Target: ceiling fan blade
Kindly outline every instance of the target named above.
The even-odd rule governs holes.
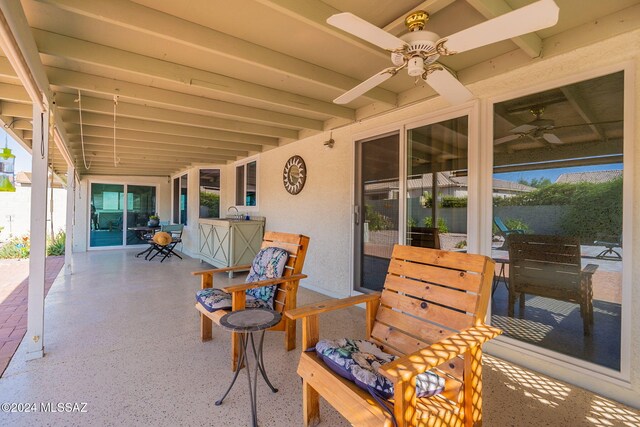
[[[345,104],[350,102],[362,95],[371,89],[392,77],[397,72],[395,68],[388,68],[364,81],[350,90],[333,100],[334,103],[339,104]]]
[[[518,134],[526,134],[535,130],[539,128],[538,127],[534,125],[528,124],[524,124],[519,126],[518,126],[510,130],[511,133]]]
[[[536,2],[464,30],[449,36],[444,46],[453,53],[459,53],[535,31],[555,25],[558,21],[559,9],[553,0],[540,0]]]
[[[493,146],[502,144],[516,140],[522,137],[522,135],[510,135],[500,138],[496,139],[493,143],[495,145]]]
[[[552,144],[563,144],[563,142],[559,137],[554,134],[550,133],[545,133],[542,135],[543,139]]]
[[[437,93],[447,100],[450,104],[455,105],[465,102],[473,98],[473,94],[454,76],[448,71],[442,68],[437,68],[426,77],[425,82],[431,86]]]
[[[333,15],[327,19],[327,23],[333,26],[358,37],[382,48],[390,50],[399,49],[407,45],[404,41],[385,31],[357,16],[347,12]]]

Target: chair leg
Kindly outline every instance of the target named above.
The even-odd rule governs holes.
[[[306,380],[303,380],[303,422],[305,427],[315,426],[320,423],[319,402],[319,395],[317,391],[310,386]]]
[[[285,348],[288,352],[296,348],[296,321],[286,318],[285,321]]]
[[[514,290],[510,289],[509,288],[508,297],[508,317],[514,317],[514,309],[516,297],[516,294]]]
[[[522,292],[520,293],[519,294],[519,305],[520,311],[519,315],[521,319],[522,318],[524,317],[525,305],[525,294],[526,293]]]
[[[200,317],[200,325],[201,339],[203,342],[212,340],[212,320],[207,317],[203,314],[201,312]]]

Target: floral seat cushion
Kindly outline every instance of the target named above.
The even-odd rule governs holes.
[[[252,263],[251,268],[245,282],[249,283],[257,281],[282,277],[289,253],[286,250],[275,247],[268,247],[259,251]],[[232,309],[232,298],[231,294],[219,289],[213,288],[207,288],[196,292],[196,299],[207,311],[212,312],[222,309]],[[278,285],[273,285],[246,290],[246,308],[268,308],[273,309],[275,292]]]
[[[392,383],[378,372],[379,367],[398,358],[398,357],[384,352],[373,342],[365,340],[353,340],[344,338],[336,340],[320,340],[315,347],[316,352],[328,367],[341,376],[353,382],[363,389],[374,392],[380,396],[387,399],[393,397],[394,387]],[[445,382],[443,377],[428,371],[416,377],[416,397],[428,397],[441,393],[444,389]]]
[[[222,309],[232,309],[232,295],[222,290],[213,288],[208,288],[198,291],[196,294],[196,299],[207,311],[212,312]],[[247,295],[245,307],[248,308],[270,308],[267,302]]]
[[[283,249],[275,247],[268,247],[259,251],[252,263],[251,268],[245,282],[248,283],[264,280],[278,278],[282,277],[289,253]],[[246,290],[247,300],[251,297],[262,300],[267,304],[269,308],[273,308],[274,296],[276,291],[277,285],[273,285]]]

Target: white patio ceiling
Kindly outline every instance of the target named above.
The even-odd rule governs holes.
[[[397,35],[404,33],[403,17],[412,10],[423,9],[432,14],[427,29],[444,36],[533,2],[529,0],[321,0],[191,0],[187,1],[163,0],[22,0],[22,4],[50,84],[73,161],[79,174],[168,175],[191,165],[227,163],[321,131],[436,95],[430,87],[402,73],[344,107],[332,103],[332,99],[390,64],[387,52],[325,24],[327,16],[347,10]],[[467,84],[525,65],[539,57],[556,55],[640,27],[640,6],[637,0],[596,1],[556,0],[560,8],[560,21],[555,27],[443,59],[445,65],[456,71],[460,80]],[[31,102],[6,57],[0,57],[0,118],[23,143],[31,146]],[[57,173],[64,173],[67,167],[59,150],[53,149],[50,161]],[[117,99],[116,152],[120,162],[114,166],[114,95]],[[78,91],[82,100],[82,138],[78,105]],[[511,119],[514,127],[526,121],[524,117]],[[84,143],[87,169],[82,158],[81,139]]]

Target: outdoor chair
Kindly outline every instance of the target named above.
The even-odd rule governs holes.
[[[514,234],[525,234],[525,230],[521,229],[511,229],[506,226],[500,217],[494,217],[494,222],[498,230],[499,234],[503,236],[504,240],[503,245],[498,249],[507,250],[508,248],[508,243],[507,236]]]
[[[435,249],[440,249],[440,241],[439,232],[438,228],[416,227],[410,227],[408,233],[410,240],[411,246],[419,247],[423,247]]]
[[[623,259],[622,258],[621,254],[613,248],[622,248],[622,238],[621,234],[618,238],[614,238],[602,240],[598,240],[594,241],[594,245],[601,246],[605,246],[605,249],[600,252],[595,258],[602,259],[619,260]]]
[[[174,251],[176,245],[182,242],[182,236],[184,225],[180,224],[175,225],[162,225],[160,232],[154,234],[149,242],[152,246],[151,250],[148,253],[145,258],[150,261],[160,254],[162,256],[161,263],[168,257],[174,255],[179,258],[182,259],[180,255]]]
[[[306,278],[302,271],[309,242],[309,237],[303,235],[274,232],[265,232],[261,247],[252,264],[194,272],[191,274],[201,276],[201,290],[197,292],[195,308],[200,312],[200,328],[202,341],[212,340],[212,322],[219,324],[220,318],[229,312],[248,308],[267,307],[281,313],[296,307],[297,292],[300,279]],[[214,274],[223,272],[244,271],[250,270],[245,283],[227,286],[220,289],[214,288]],[[280,322],[267,330],[285,331],[285,347],[288,352],[295,348],[296,330],[296,323],[283,315]],[[232,337],[232,368],[234,372],[237,368],[240,345],[239,336],[233,332]]]
[[[589,264],[582,268],[581,263],[580,243],[578,238],[574,237],[539,235],[510,235],[509,239],[509,283],[508,316],[513,317],[515,301],[519,298],[520,317],[524,316],[526,294],[535,295],[579,304],[582,318],[584,335],[590,335],[593,322],[593,304],[592,277],[598,267],[594,264]]]
[[[416,247],[395,245],[382,292],[326,301],[287,311],[286,315],[292,320],[302,319],[302,352],[297,371],[303,380],[303,414],[305,427],[320,422],[319,397],[324,398],[354,426],[480,426],[482,421],[482,344],[500,334],[499,329],[484,325],[494,271],[494,262],[486,256]],[[319,340],[319,315],[334,310],[366,303],[366,340]]]

